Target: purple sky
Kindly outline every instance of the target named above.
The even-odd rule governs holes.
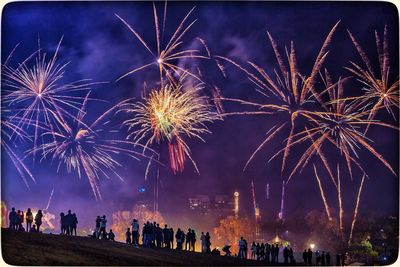
[[[243,63],[250,59],[272,73],[277,66],[271,45],[267,40],[266,30],[272,34],[282,50],[294,40],[300,72],[308,74],[324,39],[333,25],[340,19],[340,25],[333,39],[326,65],[335,79],[350,75],[343,67],[349,65],[349,60],[362,63],[346,32],[350,28],[375,65],[377,60],[374,37],[375,28],[382,34],[385,23],[388,27],[389,43],[391,58],[390,80],[398,79],[398,12],[392,4],[376,3],[287,2],[283,3],[265,2],[232,3],[224,2],[173,2],[168,4],[166,31],[167,37],[192,6],[197,6],[191,17],[199,19],[184,39],[184,47],[193,46],[195,37],[199,36],[205,40],[213,54],[226,56]],[[110,83],[93,86],[92,95],[109,103],[89,103],[89,121],[93,120],[103,111],[124,98],[139,97],[144,80],[151,84],[157,77],[157,70],[152,68],[136,73],[114,84],[115,79],[131,69],[149,61],[149,53],[114,15],[115,12],[125,19],[154,47],[154,26],[151,3],[135,2],[99,2],[95,3],[65,2],[53,3],[9,3],[3,11],[2,24],[2,63],[17,43],[21,43],[10,62],[15,65],[37,49],[37,39],[40,35],[41,47],[51,55],[60,39],[64,35],[59,57],[60,62],[71,61],[64,78],[64,82],[87,78]],[[241,206],[251,213],[250,182],[254,178],[257,200],[261,205],[261,215],[266,218],[276,218],[280,203],[281,178],[280,171],[280,159],[267,164],[267,158],[282,145],[284,133],[259,154],[246,172],[241,172],[244,164],[270,128],[283,118],[267,117],[231,117],[208,126],[213,133],[205,136],[206,144],[196,140],[188,140],[193,156],[199,167],[201,175],[196,174],[188,161],[184,172],[175,176],[167,168],[161,171],[160,211],[170,220],[177,214],[184,214],[188,196],[199,194],[231,194],[238,189],[242,194]],[[55,165],[48,162],[32,165],[32,159],[27,158],[26,162],[38,180],[28,192],[9,158],[2,152],[2,200],[16,208],[44,207],[53,188],[55,194],[49,211],[58,214],[61,210],[74,209],[86,224],[97,214],[110,214],[115,210],[130,209],[141,196],[137,189],[143,185],[149,190],[147,194],[150,200],[152,178],[147,183],[143,180],[146,164],[121,157],[122,168],[118,170],[125,182],[113,177],[100,180],[103,202],[96,202],[86,178],[79,179],[75,173],[67,174],[64,167],[58,174]],[[360,160],[369,175],[362,198],[361,212],[392,214],[398,211],[398,178],[391,174],[379,161],[364,150],[360,150]],[[265,101],[243,74],[231,65],[225,64],[227,75],[226,80],[212,62],[196,61],[204,73],[207,81],[215,83],[226,97],[258,101]],[[301,175],[297,175],[286,187],[286,215],[304,212],[314,208],[323,209],[317,185],[309,165]],[[371,128],[369,135],[377,149],[398,173],[398,136],[396,131],[379,128]],[[355,189],[360,179],[360,174],[356,173],[354,182],[347,177],[343,179],[349,206],[344,206],[348,211],[352,208]],[[353,81],[346,84],[345,92],[360,92],[360,85]],[[265,187],[268,182],[271,186],[271,197],[269,201],[265,200]],[[383,113],[378,118],[393,124],[397,124]],[[19,146],[15,151],[22,156],[26,146]],[[238,110],[238,106],[226,105],[228,111]],[[293,156],[300,155],[303,151],[294,149]],[[334,192],[328,192],[328,196],[333,202]],[[156,3],[161,15],[162,3]],[[161,153],[167,155],[166,147]]]

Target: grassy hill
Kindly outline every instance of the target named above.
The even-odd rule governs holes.
[[[124,243],[114,242],[103,240],[96,240],[89,237],[76,237],[45,234],[18,232],[2,229],[1,232],[1,245],[3,260],[7,263],[13,265],[118,265],[169,265],[202,266],[263,265],[261,262],[249,260],[242,260],[232,257],[228,257],[190,252],[165,249],[147,248],[140,248],[136,249]]]

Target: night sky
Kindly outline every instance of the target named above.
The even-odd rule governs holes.
[[[165,36],[170,35],[192,6],[197,6],[190,18],[198,20],[185,37],[183,46],[200,48],[194,38],[201,37],[208,45],[212,54],[228,57],[242,63],[252,60],[272,74],[274,68],[278,68],[272,48],[267,38],[267,30],[274,37],[283,53],[284,46],[294,40],[300,72],[308,75],[327,33],[337,21],[342,20],[330,46],[330,51],[325,66],[335,79],[351,75],[342,67],[349,66],[349,61],[362,63],[345,29],[351,30],[376,67],[377,59],[374,35],[375,28],[382,36],[384,25],[388,26],[389,45],[391,58],[390,80],[398,79],[398,13],[394,5],[386,3],[360,2],[347,3],[313,2],[296,3],[246,2],[169,2]],[[117,102],[130,97],[140,97],[143,83],[154,84],[158,74],[156,67],[144,70],[115,83],[115,79],[128,71],[150,61],[151,57],[147,51],[114,14],[121,15],[152,47],[156,46],[151,2],[99,2],[95,3],[63,2],[54,3],[44,2],[9,3],[3,10],[2,23],[2,63],[16,44],[21,43],[12,58],[11,64],[16,65],[36,50],[38,37],[43,50],[52,55],[59,40],[63,36],[59,57],[61,63],[70,61],[63,81],[68,82],[81,79],[109,82],[92,87],[92,96],[108,102],[90,102],[88,108],[90,121]],[[161,169],[160,210],[166,219],[177,223],[185,214],[188,197],[197,194],[233,194],[234,190],[241,191],[241,207],[244,212],[251,213],[251,201],[250,180],[255,180],[257,200],[261,206],[261,216],[268,219],[276,218],[280,203],[281,177],[280,170],[281,158],[267,164],[267,159],[282,146],[286,132],[258,154],[246,172],[242,172],[244,164],[270,128],[282,119],[273,116],[243,117],[230,117],[208,126],[212,133],[204,136],[206,143],[196,140],[188,140],[194,159],[197,163],[201,174],[197,175],[188,161],[182,174],[174,175],[167,169]],[[29,207],[44,208],[52,189],[55,193],[49,210],[57,215],[61,210],[73,209],[81,219],[81,226],[91,224],[97,214],[111,215],[113,211],[131,208],[139,198],[152,198],[151,188],[152,178],[144,182],[145,162],[139,162],[123,157],[119,159],[123,167],[117,170],[125,182],[115,177],[100,179],[103,201],[96,201],[85,176],[80,181],[76,173],[68,174],[63,167],[58,174],[56,164],[49,162],[32,164],[32,159],[28,157],[26,162],[37,179],[37,184],[30,183],[31,189],[27,189],[7,155],[2,152],[2,199],[10,206],[25,209]],[[361,214],[397,214],[398,204],[398,179],[386,169],[382,163],[364,150],[360,150],[360,161],[369,175],[362,197]],[[223,77],[211,60],[194,60],[208,81],[218,86],[224,96],[261,102],[269,100],[256,92],[254,86],[243,73],[229,63],[225,63],[227,78]],[[312,209],[324,210],[310,164],[302,174],[295,176],[286,187],[286,216],[293,214],[302,214]],[[369,133],[375,147],[398,173],[398,132],[373,126]],[[345,211],[351,211],[361,174],[357,171],[353,181],[348,177],[343,178],[346,201]],[[360,86],[355,80],[346,84],[345,92],[349,94],[360,91]],[[389,123],[398,124],[383,112],[377,117]],[[265,187],[268,182],[271,187],[271,199],[266,201]],[[235,105],[225,105],[226,111],[235,111],[242,107]],[[15,151],[22,156],[27,146],[19,145]],[[292,153],[294,159],[303,152],[295,149]],[[147,193],[138,193],[138,187],[147,187]],[[156,3],[161,17],[164,4]],[[328,192],[328,197],[334,201],[335,192]],[[322,173],[322,165],[317,161]],[[324,182],[329,178],[324,174]],[[344,170],[343,176],[349,176]],[[168,152],[161,150],[162,155]]]

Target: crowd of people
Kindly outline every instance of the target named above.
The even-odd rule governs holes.
[[[42,224],[42,220],[43,214],[41,210],[38,210],[38,211],[34,217],[33,214],[30,208],[28,208],[25,214],[23,210],[14,211],[16,210],[13,206],[9,214],[9,229],[20,231],[35,232],[40,232],[40,228]],[[26,223],[26,228],[24,228],[24,220]]]
[[[66,235],[77,235],[76,231],[78,222],[77,217],[75,213],[71,213],[71,210],[68,210],[68,213],[65,215],[62,211],[60,214],[60,220],[61,234]]]
[[[162,228],[158,222],[147,222],[143,224],[141,235],[142,247],[165,248],[190,251],[195,251],[197,236],[195,230],[190,228],[186,233],[178,227],[174,236],[174,230],[166,224]],[[264,261],[267,263],[279,263],[279,256],[281,247],[277,244],[260,243],[252,242],[250,249],[251,254],[248,254],[248,243],[242,236],[238,241],[238,255],[235,254],[238,258],[247,259],[249,256],[251,260]],[[29,207],[26,212],[12,208],[9,214],[9,228],[16,231],[39,232],[41,227],[43,214],[41,209],[34,215]],[[313,252],[310,248],[305,250],[302,254],[304,265],[312,265],[331,266],[331,256],[329,252],[321,251]],[[68,210],[67,214],[60,213],[60,227],[62,235],[77,235],[77,226],[78,222],[76,214]],[[96,217],[95,229],[90,236],[97,239],[102,239],[114,241],[115,235],[111,228],[107,233],[107,220],[105,215]],[[137,219],[133,219],[125,234],[127,244],[132,245],[137,248],[139,247],[140,227],[139,223]],[[220,255],[218,248],[211,249],[211,237],[209,232],[201,232],[200,240],[202,253],[208,253]],[[289,265],[295,265],[296,261],[291,247],[286,246],[282,249],[283,263]],[[336,254],[336,266],[344,266],[346,255]],[[222,249],[226,256],[231,256],[230,245],[225,245]],[[315,260],[313,263],[313,255],[315,255]],[[23,226],[26,221],[26,228]],[[174,239],[176,245],[174,247]]]
[[[310,248],[309,250],[304,250],[303,255],[304,266],[305,265],[330,266],[331,264],[331,257],[329,252],[322,251],[322,253],[318,250],[314,252],[315,256],[315,264],[313,264],[313,253]],[[345,264],[346,255],[344,254],[337,254],[336,257],[336,266],[344,266]]]

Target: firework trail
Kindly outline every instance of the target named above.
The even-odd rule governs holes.
[[[290,133],[286,139],[281,169],[282,174],[285,168],[287,160],[289,156],[295,130],[299,116],[309,121],[313,112],[307,107],[307,103],[314,102],[322,103],[323,102],[314,88],[317,76],[328,54],[328,47],[335,31],[338,26],[339,22],[333,27],[326,38],[316,59],[313,67],[309,76],[305,76],[301,75],[297,67],[296,55],[293,43],[291,41],[290,51],[287,55],[288,65],[286,65],[279,51],[278,46],[268,31],[268,37],[271,43],[281,73],[275,72],[275,80],[268,75],[267,72],[258,65],[250,61],[246,62],[251,66],[251,71],[232,60],[225,57],[218,56],[216,57],[229,62],[244,72],[250,81],[256,85],[258,92],[267,97],[273,96],[279,102],[278,104],[258,103],[237,99],[223,98],[222,100],[235,102],[259,109],[256,111],[235,112],[228,115],[273,115],[284,112],[288,115],[289,119],[271,128],[263,142],[259,145],[250,157],[244,168],[245,170],[257,153],[271,141],[276,136],[282,132],[290,126]],[[273,155],[270,160],[278,156],[278,154]]]
[[[175,83],[174,73],[178,76],[185,75],[189,75],[197,80],[201,81],[199,77],[192,72],[176,64],[176,61],[184,59],[193,59],[198,58],[209,59],[209,57],[201,55],[199,50],[182,48],[183,42],[183,38],[196,21],[196,20],[186,23],[188,20],[195,7],[190,10],[182,20],[172,35],[167,43],[163,42],[165,26],[167,5],[164,6],[163,25],[161,31],[159,25],[159,18],[155,4],[153,2],[153,13],[155,26],[156,42],[156,49],[151,49],[147,42],[140,36],[128,22],[117,14],[115,16],[124,23],[124,24],[140,42],[144,47],[152,56],[152,60],[148,63],[138,67],[126,73],[117,79],[118,81],[127,76],[151,66],[157,66],[159,71],[161,86],[164,84],[164,75],[170,83]]]
[[[353,232],[356,221],[357,218],[359,205],[361,193],[363,188],[365,177],[366,179],[366,177],[365,173],[362,177],[362,178],[358,192],[356,202],[353,219],[352,222],[351,227],[348,244],[350,245],[350,244],[352,240]]]
[[[50,206],[54,191],[54,188],[53,188],[50,195],[48,202],[45,209],[43,209],[47,211],[49,207]]]
[[[18,156],[14,151],[14,147],[10,144],[8,142],[14,143],[15,139],[26,140],[30,140],[30,138],[22,128],[18,124],[14,122],[10,119],[10,115],[8,110],[3,110],[2,106],[1,131],[1,145],[4,150],[11,160],[27,188],[29,189],[28,178],[35,182],[37,182],[28,167],[24,164],[23,159]]]
[[[387,28],[385,24],[382,42],[376,30],[375,35],[379,64],[379,71],[378,75],[374,72],[373,67],[369,59],[363,49],[349,30],[348,33],[366,68],[363,68],[359,65],[351,61],[351,67],[347,67],[345,68],[355,75],[360,83],[364,86],[363,89],[365,93],[361,96],[348,98],[345,100],[351,100],[356,101],[358,106],[364,110],[369,110],[368,116],[368,120],[373,120],[375,117],[378,111],[384,107],[395,120],[396,118],[393,108],[399,108],[399,81],[398,77],[393,83],[389,83],[389,69],[390,71],[389,62],[390,62],[387,32]],[[367,131],[368,127],[364,130]]]
[[[15,68],[12,67],[7,64],[11,57],[11,53],[2,67],[2,73],[4,89],[2,89],[5,94],[3,100],[5,106],[13,107],[15,113],[10,120],[18,120],[17,127],[27,129],[33,126],[34,130],[34,147],[37,147],[40,133],[43,127],[51,128],[53,130],[54,125],[59,121],[63,121],[65,117],[75,118],[69,110],[78,110],[83,97],[72,95],[78,91],[87,91],[90,86],[98,83],[90,83],[89,80],[80,80],[62,85],[61,80],[65,73],[66,68],[69,63],[59,64],[57,59],[62,40],[61,38],[52,57],[48,58],[45,52],[43,54],[39,44],[39,49],[27,58]],[[35,61],[31,62],[33,57]]]
[[[284,216],[284,204],[285,188],[285,182],[283,179],[282,183],[282,187],[281,202],[280,211],[278,215],[278,218],[281,220],[283,220]]]
[[[81,179],[82,171],[87,177],[96,200],[101,200],[101,195],[98,183],[100,175],[110,178],[107,172],[111,172],[123,181],[122,177],[118,175],[116,168],[122,166],[115,157],[122,154],[138,160],[141,157],[149,158],[145,154],[133,151],[131,146],[140,146],[140,144],[123,140],[107,138],[115,131],[111,129],[106,128],[110,121],[105,119],[116,112],[127,100],[120,102],[106,111],[91,124],[84,123],[86,112],[85,110],[89,95],[88,93],[78,113],[77,118],[70,123],[64,122],[60,122],[60,127],[61,131],[47,131],[42,135],[50,135],[55,137],[54,141],[43,144],[38,149],[42,150],[42,159],[49,155],[58,162],[57,172],[63,163],[70,174],[73,169]],[[29,152],[33,153],[35,149],[33,149]],[[152,149],[147,149],[153,153]]]
[[[323,188],[319,177],[316,168],[314,164],[313,165],[315,176],[317,180],[319,188],[324,205],[327,216],[329,221],[332,221],[332,219],[329,208],[326,197],[325,196]]]
[[[145,150],[155,144],[159,145],[166,140],[168,147],[171,168],[174,173],[183,171],[185,158],[188,157],[199,174],[199,171],[195,162],[192,158],[189,147],[183,138],[186,137],[199,139],[205,142],[201,135],[210,132],[205,124],[220,119],[217,113],[212,111],[206,96],[200,96],[199,91],[203,89],[202,84],[184,86],[181,80],[179,84],[176,88],[173,84],[168,84],[157,90],[152,90],[148,96],[144,97],[142,101],[132,104],[125,104],[122,110],[133,114],[132,118],[125,121],[124,125],[128,126],[130,133],[128,138],[132,138],[134,142],[142,142]]]

